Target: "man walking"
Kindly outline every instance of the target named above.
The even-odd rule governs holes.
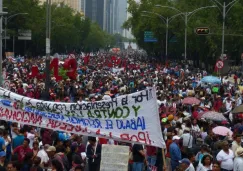
[[[172,171],[174,171],[177,166],[179,166],[179,162],[181,159],[181,151],[178,144],[179,144],[180,137],[178,136],[173,136],[172,141],[174,142],[170,145],[169,150],[171,158],[171,165]]]

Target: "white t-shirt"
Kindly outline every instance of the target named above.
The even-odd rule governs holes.
[[[237,171],[242,171],[243,165],[243,158],[241,157],[236,157],[234,160],[234,169],[232,170]]]
[[[27,137],[30,141],[29,146],[32,150],[33,147],[33,144],[35,136],[36,135],[28,132],[27,135]]]
[[[234,156],[233,151],[229,149],[229,154],[226,153],[222,150],[218,153],[216,157],[217,161],[220,161],[221,163],[221,168],[224,169],[229,170],[233,170],[233,164],[234,164],[233,160]]]
[[[187,169],[184,171],[195,171],[195,169],[192,163],[191,163]]]
[[[212,163],[209,168],[208,168],[204,166],[200,163],[199,164],[197,168],[197,171],[205,171],[212,170]]]
[[[196,126],[192,125],[191,129],[192,127],[192,131],[199,132],[200,132],[200,129],[198,125],[194,125]]]
[[[40,150],[37,154],[37,156],[41,158],[41,165],[43,163],[47,163],[49,160],[49,158],[47,154],[44,150]]]
[[[183,146],[185,146],[189,148],[192,148],[193,137],[192,136],[190,133],[185,133],[180,137],[183,138]]]

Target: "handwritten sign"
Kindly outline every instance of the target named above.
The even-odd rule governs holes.
[[[102,145],[101,160],[100,171],[127,171],[128,169],[129,151],[129,147],[127,146],[106,145],[105,145]]]
[[[107,101],[89,102],[85,102],[80,104],[72,103],[60,103],[47,101],[43,101],[22,96],[1,88],[0,89],[0,96],[7,98],[1,101],[3,106],[10,107],[11,111],[3,113],[12,117],[17,110],[22,119],[26,113],[34,114],[34,116],[52,120],[54,122],[77,126],[86,131],[94,135],[99,135],[105,137],[122,141],[139,143],[159,147],[165,147],[165,145],[161,131],[157,101],[155,88],[149,88],[143,91],[137,92],[132,94],[120,96]],[[28,124],[33,121],[31,119],[24,122]],[[58,127],[55,123],[53,127],[54,128]]]

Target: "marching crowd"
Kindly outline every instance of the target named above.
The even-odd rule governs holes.
[[[50,84],[49,100],[59,102],[76,102],[108,100],[123,94],[129,94],[156,85],[162,132],[166,143],[165,162],[161,148],[118,142],[112,140],[78,135],[9,122],[1,121],[0,140],[0,170],[15,171],[40,171],[44,170],[53,171],[98,171],[100,167],[102,144],[126,145],[130,147],[129,166],[129,171],[159,171],[164,170],[173,171],[177,170],[188,171],[243,171],[243,150],[241,146],[243,126],[241,118],[241,111],[235,114],[232,112],[236,107],[240,107],[242,103],[242,93],[240,87],[241,83],[236,75],[222,78],[220,83],[201,83],[202,78],[208,74],[205,70],[196,69],[188,63],[172,62],[161,64],[155,60],[143,59],[136,55],[126,57],[126,65],[133,64],[133,67],[115,72],[105,65],[104,59],[111,59],[113,55],[105,54],[101,54],[90,58],[87,65],[83,65],[83,61],[77,58],[79,62],[77,79],[65,79],[58,81],[53,77]],[[10,81],[9,90],[28,97],[39,99],[44,99],[44,79],[40,79],[28,77],[33,65],[38,66],[39,70],[43,71],[45,67],[44,61],[41,57],[19,61],[6,59],[2,66],[6,72],[6,79]],[[202,113],[209,112],[214,112],[215,118],[208,119],[202,118]],[[182,103],[185,98],[196,98],[200,103]],[[230,131],[221,134],[213,130],[219,126],[223,129],[227,127]],[[217,112],[227,119],[222,121],[217,120]],[[114,69],[121,66],[113,66]]]

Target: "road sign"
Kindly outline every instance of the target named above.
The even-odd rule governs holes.
[[[31,40],[32,33],[31,30],[20,30],[19,28],[18,33],[18,40]]]
[[[154,33],[151,31],[145,31],[144,34],[144,42],[157,42],[158,41],[157,38],[154,37]]]
[[[220,60],[216,62],[216,66],[218,69],[222,69],[224,66],[224,65],[223,61]]]
[[[206,35],[210,34],[210,29],[206,27],[198,27],[200,28],[196,28],[195,31],[197,35]]]

